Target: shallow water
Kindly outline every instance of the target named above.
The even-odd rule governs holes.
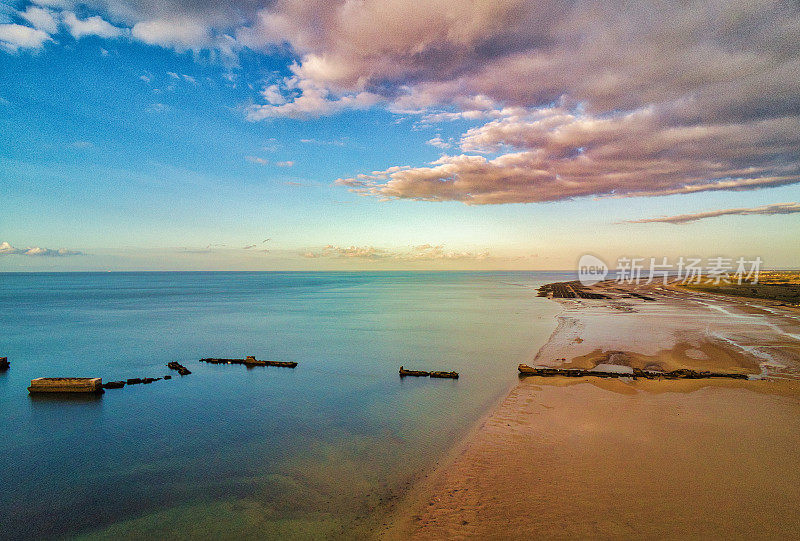
[[[382,520],[381,515],[414,479],[431,466],[516,381],[516,364],[529,361],[554,328],[558,305],[535,296],[538,285],[566,278],[560,273],[120,273],[0,274],[0,356],[9,356],[11,370],[0,374],[0,538],[80,537],[139,537],[156,532],[162,538],[268,538],[361,537]],[[169,375],[166,363],[175,359],[190,368],[192,375],[109,391],[97,399],[31,398],[25,390],[31,378],[51,376],[93,376],[109,380]],[[296,369],[198,364],[201,357],[244,357],[298,361]],[[460,371],[460,380],[397,377],[398,366]]]

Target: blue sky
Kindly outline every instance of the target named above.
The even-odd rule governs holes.
[[[631,84],[642,96],[621,106],[564,80],[558,96],[518,97],[486,85],[490,74],[463,75],[467,67],[447,65],[455,75],[427,74],[429,60],[422,67],[399,55],[396,68],[384,68],[387,58],[351,54],[358,40],[341,50],[342,38],[315,41],[289,32],[277,38],[258,26],[259,16],[291,8],[264,6],[248,18],[210,17],[207,6],[191,5],[191,21],[151,10],[150,4],[47,2],[42,6],[20,1],[5,5],[0,18],[0,189],[5,206],[0,221],[0,239],[11,247],[0,255],[0,270],[339,269],[571,268],[582,253],[591,252],[611,260],[620,256],[760,256],[772,267],[798,266],[800,221],[794,209],[777,212],[770,205],[799,201],[796,137],[783,136],[799,126],[795,111],[772,104],[769,114],[749,111],[750,101],[719,108],[710,119],[673,120],[682,95],[652,96],[645,86]],[[664,177],[663,165],[651,166],[652,156],[625,149],[627,137],[663,143],[682,130],[693,133],[692,149],[708,147],[700,155],[677,151],[674,161],[682,166]],[[766,206],[766,210],[702,218],[686,224],[620,222],[728,209],[752,209]],[[541,85],[535,73],[517,84],[535,96]],[[625,134],[600,140],[594,127],[603,123]],[[81,255],[24,255],[31,246]],[[151,21],[169,20],[168,32],[145,33]],[[99,16],[96,25],[77,30],[67,22],[71,12],[80,24]],[[628,172],[591,176],[614,163]],[[315,30],[320,36],[334,31],[335,17]],[[183,28],[206,29],[202,38],[188,37]],[[236,45],[232,51],[218,44],[225,35]],[[30,14],[50,14],[57,27]],[[719,148],[741,150],[722,159]],[[563,154],[563,139],[571,137],[571,150]],[[741,134],[759,133],[745,146]],[[669,116],[650,112],[671,107]],[[497,52],[480,69],[490,69]],[[606,164],[609,148],[618,154]],[[266,38],[254,43],[256,29]],[[404,22],[391,19],[401,33]]]

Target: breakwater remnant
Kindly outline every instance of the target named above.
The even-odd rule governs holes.
[[[456,379],[460,378],[458,372],[452,371],[430,371],[408,370],[401,366],[399,372],[400,377],[412,376],[419,377],[443,378]]]
[[[452,371],[433,371],[429,374],[431,378],[441,378],[458,379],[459,377],[458,372]]]
[[[749,379],[746,374],[699,371],[688,369],[681,369],[664,372],[660,371],[642,370],[634,367],[629,371],[612,371],[592,369],[565,368],[531,367],[521,363],[518,367],[519,377],[533,376],[552,377],[556,376],[569,377],[578,377],[591,376],[605,378],[616,378],[627,377],[635,379],[639,378],[652,379],[697,379],[716,378]]]
[[[125,383],[128,385],[145,384],[149,384],[162,379],[163,378],[152,378],[147,377],[143,378],[131,378],[127,379]]]
[[[298,363],[291,361],[280,361],[258,360],[253,356],[248,356],[243,359],[229,358],[208,358],[200,359],[200,362],[205,362],[211,364],[241,364],[249,367],[254,366],[271,366],[295,368]]]
[[[192,373],[184,366],[176,361],[172,361],[167,364],[167,367],[173,370],[175,370],[180,374],[178,375],[184,376]]]
[[[401,377],[409,376],[420,377],[428,377],[431,373],[427,371],[408,370],[401,366],[399,372]]]
[[[10,362],[9,362],[7,357],[0,357],[0,371],[4,371],[9,369],[10,367]]]
[[[563,298],[601,299],[609,298],[607,295],[594,291],[592,291],[578,281],[572,281],[568,282],[560,282],[542,285],[538,290],[538,297]]]
[[[126,385],[128,386],[142,384],[150,384],[157,381],[163,380],[167,380],[173,377],[167,374],[166,376],[154,378],[147,377],[141,378],[129,378],[123,381],[112,381],[107,383],[103,385],[104,388],[109,389],[116,389],[125,387]]]
[[[102,378],[73,378],[57,377],[55,378],[36,378],[32,380],[28,389],[29,393],[91,393],[98,394],[103,392]]]
[[[102,384],[102,378],[38,378],[31,381],[31,385],[28,389],[30,393],[102,393],[106,389],[119,389],[126,386],[142,384],[150,384],[157,381],[173,379],[171,375],[160,377],[129,378],[126,380],[112,381]],[[182,375],[192,374],[188,369],[176,362],[170,362],[167,366],[172,369],[176,370]]]

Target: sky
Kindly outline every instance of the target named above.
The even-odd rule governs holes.
[[[553,0],[438,1],[320,0],[186,0],[4,1],[0,13],[0,271],[155,270],[348,270],[573,269],[583,253],[598,256],[611,264],[621,257],[760,257],[768,268],[800,268],[800,5],[794,1],[609,2]]]

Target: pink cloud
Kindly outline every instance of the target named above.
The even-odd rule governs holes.
[[[387,199],[414,199],[432,201],[460,201],[470,204],[489,204],[551,201],[591,196],[649,196],[719,190],[746,190],[800,182],[800,156],[785,156],[786,149],[800,145],[800,121],[793,117],[699,126],[674,126],[664,123],[663,117],[652,107],[616,115],[596,116],[559,107],[534,110],[527,115],[505,117],[467,131],[461,139],[462,154],[445,156],[425,166],[398,166],[336,181],[359,193]],[[471,151],[486,154],[501,152],[493,158],[467,153]]]
[[[793,202],[789,203],[780,203],[751,208],[735,208],[714,210],[696,213],[667,216],[626,221],[626,223],[658,223],[685,224],[705,219],[729,215],[782,215],[800,213],[800,204]]]

